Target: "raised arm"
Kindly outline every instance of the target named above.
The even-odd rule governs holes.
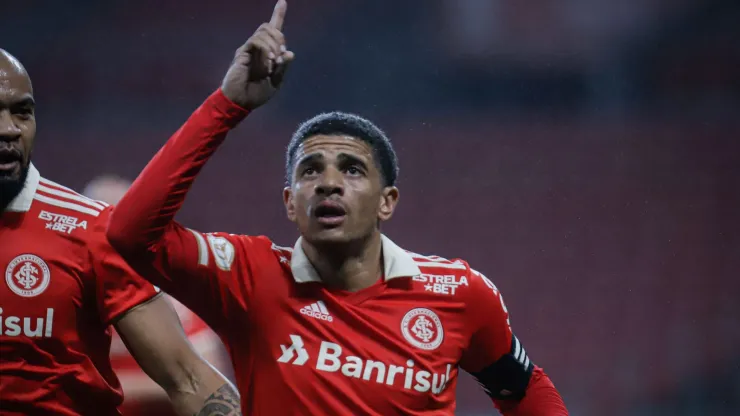
[[[221,88],[210,96],[169,140],[144,169],[118,205],[111,217],[107,232],[108,240],[140,274],[179,300],[203,318],[210,326],[216,325],[230,298],[241,298],[233,293],[243,289],[233,282],[232,270],[243,269],[249,242],[227,234],[219,235],[203,234],[189,230],[174,221],[174,217],[184,202],[187,193],[199,172],[228,134],[248,113],[265,103],[275,94],[294,55],[286,49],[281,29],[287,6],[285,0],[281,0],[276,4],[271,21],[260,26],[244,45],[237,49],[234,59],[225,76]]]

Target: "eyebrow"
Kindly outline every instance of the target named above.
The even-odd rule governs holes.
[[[354,164],[358,165],[367,171],[367,165],[365,161],[358,157],[354,155],[346,153],[341,153],[337,156],[339,164]],[[312,153],[303,157],[297,162],[296,166],[303,166],[323,161],[325,159],[323,154],[319,153]]]
[[[0,101],[0,107],[6,106],[9,107],[30,107],[35,108],[36,102],[30,94],[25,94],[17,99],[13,99],[5,105]]]
[[[15,105],[24,106],[28,106],[35,107],[35,101],[32,96],[31,96],[27,94],[25,95],[15,102]]]
[[[354,164],[358,165],[367,171],[367,165],[364,160],[354,155],[349,154],[345,153],[340,153],[338,156],[339,162],[343,164]]]
[[[296,164],[296,166],[301,166],[314,163],[320,161],[324,159],[323,155],[319,153],[312,153],[307,155],[306,155],[299,160]]]

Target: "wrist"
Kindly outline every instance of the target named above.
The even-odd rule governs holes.
[[[228,97],[221,88],[219,88],[211,94],[206,101],[206,104],[223,115],[226,122],[231,125],[236,125],[248,115],[252,111],[241,106]]]

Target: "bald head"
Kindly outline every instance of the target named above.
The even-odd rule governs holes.
[[[0,208],[5,209],[20,192],[24,186],[30,163],[36,131],[35,104],[30,77],[19,60],[3,49],[0,49]]]
[[[0,48],[0,82],[8,83],[14,80],[22,84],[26,84],[27,89],[32,95],[32,87],[30,78],[25,68],[20,61],[4,49]]]
[[[14,56],[4,49],[0,48],[0,66],[5,66],[6,64],[15,67],[17,70],[25,72],[25,70],[23,66],[18,59],[14,57]]]

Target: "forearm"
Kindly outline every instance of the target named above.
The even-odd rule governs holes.
[[[183,416],[209,416],[213,415],[234,416],[240,415],[240,405],[238,393],[230,384],[226,383],[214,390],[204,398],[202,395],[192,395],[187,393],[179,392],[170,395],[170,399],[177,414]]]
[[[174,309],[163,296],[153,301],[129,311],[115,323],[116,329],[132,356],[144,372],[149,377],[166,392],[178,414],[185,415],[197,414],[209,403],[218,398],[214,394],[220,392],[217,396],[231,399],[233,407],[238,408],[238,397],[235,393],[229,394],[228,380],[201,356],[197,352],[186,337]]]
[[[219,90],[210,96],[191,116],[187,121],[168,141],[143,170],[130,189],[118,204],[112,215],[108,228],[108,239],[121,252],[145,249],[150,250],[154,249],[185,200],[186,195],[199,172],[225,138],[230,129],[237,125],[248,113],[229,101]]]
[[[162,399],[166,400],[167,396],[166,392],[155,382],[145,374],[139,371],[130,371],[117,374],[123,390],[125,400],[138,401],[156,399]]]
[[[167,400],[167,392],[140,369],[126,371],[117,371],[117,375],[120,383],[123,390],[125,399],[134,401],[149,400]],[[204,360],[214,367],[219,373],[230,372],[230,363],[224,357],[225,352],[221,350],[217,344],[218,339],[211,339],[205,348],[198,348],[198,352]],[[211,384],[218,384],[222,381],[220,379]],[[175,390],[172,394],[176,395],[178,394]],[[216,337],[214,333],[212,337]]]
[[[495,403],[504,416],[567,416],[568,412],[560,395],[549,378],[540,368],[536,368],[528,385],[525,396],[519,401],[496,400]]]
[[[216,415],[233,416],[240,415],[240,401],[239,396],[234,386],[214,370],[210,369],[219,376],[209,375],[208,380],[193,380],[190,384],[173,389],[167,392],[174,408],[178,415],[185,416],[197,416]]]

